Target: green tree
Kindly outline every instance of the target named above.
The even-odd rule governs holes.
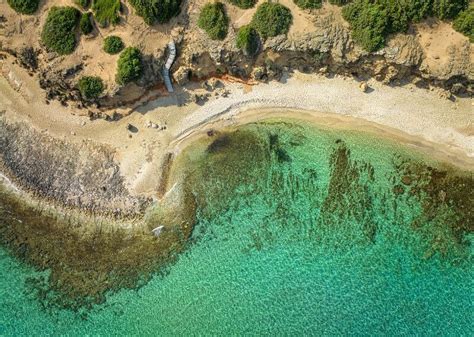
[[[230,3],[242,9],[246,9],[254,7],[256,0],[228,0]]]
[[[453,24],[454,29],[469,37],[471,43],[474,43],[474,5],[471,5],[469,8],[459,14],[459,15],[456,19]]]
[[[74,0],[74,3],[80,7],[84,9],[85,9],[89,8],[90,4],[90,0]]]
[[[121,5],[120,0],[94,0],[92,6],[92,10],[94,11],[94,15],[96,20],[100,26],[105,27],[111,24],[115,25],[120,22],[120,17]]]
[[[92,22],[92,17],[91,13],[83,13],[81,16],[80,22],[79,25],[82,33],[86,35],[90,34],[92,32],[94,28]]]
[[[443,20],[448,19],[453,19],[462,11],[468,8],[469,0],[433,0],[433,11],[434,15]]]
[[[109,36],[104,39],[104,44],[103,48],[106,53],[111,54],[116,54],[123,50],[125,46],[121,38],[117,36]]]
[[[92,76],[85,76],[80,79],[78,83],[78,87],[80,91],[82,96],[87,99],[95,99],[99,97],[102,93],[104,89],[104,85],[102,80],[100,77]]]
[[[116,80],[117,83],[123,85],[136,80],[142,76],[143,72],[142,55],[139,49],[134,47],[128,47],[119,56],[117,69]]]
[[[35,13],[38,8],[40,0],[7,0],[7,2],[10,6],[13,9],[18,13],[30,15]]]
[[[242,49],[247,55],[254,55],[258,51],[259,45],[259,39],[257,31],[250,25],[245,25],[240,28],[237,34],[236,44],[238,48]]]
[[[343,8],[343,17],[351,24],[352,32],[352,36],[355,41],[362,45],[362,47],[368,51],[374,51],[383,47],[385,43],[385,37],[388,31],[388,27],[387,12],[381,5],[373,3],[369,0],[359,0],[348,5]]]
[[[198,24],[199,28],[204,29],[211,39],[216,40],[223,40],[227,36],[228,28],[228,18],[226,14],[224,5],[220,2],[213,3],[207,3],[202,9],[198,19]]]
[[[142,17],[147,24],[151,25],[157,22],[160,23],[166,23],[172,18],[176,16],[180,13],[181,8],[181,0],[129,0],[130,3],[135,10],[137,14]]]
[[[296,5],[302,9],[317,9],[322,7],[322,0],[293,0]]]
[[[267,2],[260,5],[254,15],[252,19],[252,25],[260,34],[264,38],[276,36],[282,34],[286,34],[289,30],[289,28],[292,23],[292,18],[291,11],[286,7],[277,3],[271,3]]]
[[[329,0],[329,4],[330,3],[334,5],[342,6],[350,2],[352,0]]]
[[[49,12],[41,34],[41,39],[46,48],[52,51],[54,51],[61,55],[70,54],[75,50],[77,43],[75,35],[75,31],[79,20],[80,13],[75,7],[52,7]]]

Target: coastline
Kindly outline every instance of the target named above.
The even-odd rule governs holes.
[[[165,194],[162,177],[163,165],[170,153],[176,155],[191,141],[209,130],[236,126],[268,118],[298,119],[337,129],[350,129],[373,133],[419,149],[430,157],[469,170],[474,168],[474,134],[472,98],[458,98],[454,101],[441,98],[437,92],[418,88],[412,85],[405,87],[389,87],[373,80],[369,81],[370,92],[362,92],[356,80],[337,76],[333,78],[296,73],[282,81],[250,86],[239,83],[224,83],[227,94],[224,98],[218,92],[210,93],[208,101],[201,105],[188,100],[184,106],[177,106],[176,102],[184,96],[189,98],[194,93],[204,91],[199,88],[179,88],[174,96],[161,97],[135,109],[133,113],[115,122],[100,120],[91,121],[70,107],[64,107],[55,101],[47,105],[38,101],[33,110],[27,108],[31,105],[24,99],[21,91],[2,91],[0,95],[3,99],[0,110],[5,110],[5,120],[25,123],[37,131],[70,144],[92,144],[106,147],[110,150],[122,176],[128,193],[134,197],[159,197]],[[149,121],[157,121],[166,128],[160,131],[142,126]],[[35,85],[33,80],[24,84],[23,89],[40,96],[40,91],[29,88]],[[139,132],[131,133],[125,128],[130,124],[138,127]],[[91,153],[95,161],[101,161],[100,155]]]

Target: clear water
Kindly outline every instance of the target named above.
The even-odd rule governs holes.
[[[13,259],[4,251],[0,251],[0,335],[261,335],[473,335],[473,271],[469,236],[461,245],[453,237],[447,225],[457,216],[450,205],[441,203],[434,216],[423,217],[422,202],[407,192],[397,196],[392,189],[400,179],[393,162],[404,158],[419,162],[423,159],[415,152],[367,134],[317,129],[302,124],[272,123],[248,125],[211,153],[205,150],[207,143],[198,144],[188,151],[186,165],[196,168],[189,180],[199,201],[198,220],[190,247],[168,271],[165,276],[157,276],[138,290],[124,290],[109,296],[106,304],[96,307],[86,318],[65,310],[45,311],[27,291],[24,280],[37,272]],[[339,160],[339,171],[335,170],[332,154],[343,145],[336,140],[340,138],[351,152],[346,165]],[[416,219],[423,223],[413,228]]]

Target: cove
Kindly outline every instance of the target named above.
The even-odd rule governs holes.
[[[472,335],[472,249],[474,182],[471,172],[461,171],[429,159],[419,151],[367,133],[318,127],[292,120],[269,120],[219,132],[188,147],[175,162],[171,180],[182,181],[194,197],[196,220],[186,248],[162,275],[158,275],[136,290],[123,290],[108,295],[106,303],[96,306],[84,315],[62,309],[47,311],[28,289],[26,280],[39,274],[33,267],[13,258],[7,250],[1,250],[0,265],[3,279],[0,285],[0,335],[49,334],[84,335],[130,334],[135,335],[278,335],[303,334],[314,335],[367,334]]]

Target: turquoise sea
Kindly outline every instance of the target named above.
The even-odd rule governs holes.
[[[106,302],[81,315],[65,309],[45,310],[42,305],[26,288],[27,279],[40,273],[9,255],[6,249],[0,249],[0,336],[45,335],[160,335],[419,335],[472,336],[474,332],[474,310],[472,243],[474,197],[472,172],[463,172],[447,168],[428,159],[418,150],[366,133],[317,127],[294,121],[271,120],[245,126],[210,137],[191,146],[182,156],[178,170],[188,175],[187,181],[197,201],[197,221],[188,247],[167,270],[136,290],[125,289],[109,295]]]

